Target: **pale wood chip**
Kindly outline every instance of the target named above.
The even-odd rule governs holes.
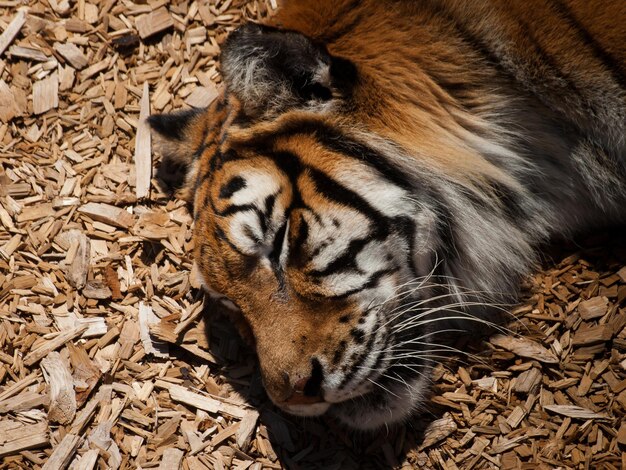
[[[424,434],[424,438],[418,450],[422,450],[432,446],[446,438],[458,430],[458,426],[450,414],[451,413],[447,413],[441,418],[434,421],[429,425]]]
[[[159,470],[178,470],[182,463],[182,459],[184,455],[183,451],[173,448],[168,448],[163,452],[163,456],[159,466]]]
[[[59,107],[59,77],[56,72],[44,79],[37,82],[33,85],[33,112],[36,114],[42,114],[52,109]]]
[[[11,43],[15,37],[19,32],[26,21],[27,14],[25,8],[17,12],[7,27],[0,36],[0,57]]]
[[[498,334],[490,338],[490,342],[494,345],[510,351],[519,356],[533,359],[543,363],[554,364],[558,363],[559,359],[550,351],[541,345],[527,338],[521,337],[512,337]]]
[[[47,341],[35,350],[30,352],[24,359],[24,365],[31,366],[53,351],[57,349],[81,335],[87,328],[86,324],[68,331],[65,331],[60,333],[52,339]]]
[[[14,45],[15,46],[11,46],[8,52],[13,58],[17,57],[18,58],[40,62],[47,62],[50,58],[46,54],[39,49]]]
[[[96,466],[99,455],[99,451],[96,449],[90,449],[81,456],[74,460],[70,468],[73,470],[93,470]]]
[[[167,344],[153,339],[150,334],[150,326],[159,323],[160,319],[155,315],[151,307],[143,302],[139,302],[139,313],[138,317],[139,323],[140,337],[146,354],[151,354],[156,357],[167,358],[169,357]]]
[[[20,393],[19,399],[11,398],[0,402],[0,414],[12,412],[13,413],[36,408],[42,405],[48,405],[49,401],[49,396],[46,394],[41,394],[34,391],[28,391]]]
[[[88,65],[88,61],[86,57],[83,53],[75,44],[71,43],[58,43],[58,42],[54,44],[54,49],[65,59],[66,59],[73,68],[80,70]]]
[[[0,121],[5,123],[8,122],[16,116],[23,114],[26,110],[20,108],[12,90],[11,90],[9,86],[4,80],[0,79]]]
[[[250,410],[243,415],[240,425],[236,433],[236,439],[237,445],[242,451],[247,452],[255,431],[259,417],[259,413],[254,410]]]
[[[185,103],[193,107],[198,108],[204,108],[210,105],[215,99],[219,94],[219,92],[216,86],[208,87],[200,86],[195,88],[189,96],[185,99]]]
[[[603,413],[598,413],[588,409],[581,407],[573,405],[545,405],[543,409],[562,415],[572,418],[590,420],[596,419],[603,420],[610,419],[607,415]]]
[[[146,197],[149,195],[151,175],[152,174],[151,145],[151,134],[147,119],[150,114],[150,106],[149,87],[147,82],[144,82],[142,97],[140,103],[140,111],[138,124],[135,141],[135,154],[134,152],[136,181],[135,188],[135,192],[138,199]]]
[[[50,387],[50,404],[48,410],[48,419],[55,423],[64,424],[68,424],[72,422],[76,414],[77,405],[73,379],[70,369],[58,352],[52,351],[45,357],[41,361],[40,365],[42,369],[44,376]]]
[[[161,7],[150,13],[139,17],[138,16],[135,23],[138,31],[141,38],[144,39],[169,28],[174,25],[173,20],[166,7]]]
[[[172,399],[211,413],[224,413],[233,417],[240,419],[244,417],[247,411],[244,406],[239,406],[227,403],[190,391],[184,387],[161,380],[157,380],[154,385],[159,388],[164,388],[168,390]]]
[[[54,447],[52,455],[48,459],[42,468],[42,470],[63,470],[68,466],[82,439],[81,437],[73,434],[66,434],[60,443]]]
[[[70,284],[77,289],[81,289],[85,286],[90,263],[90,254],[91,250],[89,238],[81,231],[76,229],[72,229],[59,235],[56,240],[60,244],[68,249],[68,256],[71,247],[73,251],[69,260],[66,258],[65,263],[63,264],[66,277]]]
[[[595,319],[601,317],[605,315],[608,309],[608,299],[602,296],[598,296],[582,302],[578,305],[578,310],[582,318],[587,321]]]
[[[35,424],[25,425],[16,421],[5,420],[0,425],[0,457],[26,450],[46,446],[49,442],[48,426],[46,422],[41,421]]]
[[[118,227],[125,229],[128,229],[133,226],[135,222],[135,218],[133,215],[126,211],[117,207],[101,203],[88,203],[79,207],[78,211],[87,215],[93,219]]]

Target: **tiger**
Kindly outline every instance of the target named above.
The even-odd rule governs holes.
[[[286,0],[266,21],[250,22],[229,33],[221,45],[220,68],[223,90],[209,106],[153,115],[148,120],[159,142],[162,159],[158,172],[162,180],[193,207],[194,266],[206,290],[227,296],[240,310],[235,324],[254,347],[266,393],[278,408],[290,414],[309,417],[325,415],[356,430],[371,430],[404,422],[425,407],[434,367],[453,339],[480,334],[502,321],[503,311],[518,301],[523,280],[536,268],[545,242],[624,220],[626,206],[626,2],[619,0]]]

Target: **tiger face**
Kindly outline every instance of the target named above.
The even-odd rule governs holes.
[[[414,194],[361,158],[366,154],[374,161],[378,151],[337,128],[336,124],[311,112],[293,113],[270,124],[249,122],[237,97],[225,94],[206,111],[176,115],[176,129],[183,132],[179,142],[173,134],[168,145],[192,142],[193,153],[198,155],[189,172],[186,187],[195,212],[195,262],[206,288],[230,297],[242,311],[244,336],[252,337],[260,362],[265,388],[274,402],[290,413],[306,416],[319,415],[333,406],[350,410],[360,401],[380,409],[385,418],[372,416],[366,427],[376,427],[389,417],[384,376],[391,374],[392,380],[412,382],[391,364],[393,353],[420,349],[418,342],[400,347],[403,336],[393,328],[407,322],[393,296],[406,297],[409,289],[427,288],[416,270],[431,265],[418,259],[431,257],[434,213],[413,200]],[[156,130],[168,134],[173,117],[153,117],[151,123]],[[422,376],[418,376],[406,393],[420,393]],[[431,363],[412,358],[410,367],[427,368]],[[405,413],[406,403],[417,398],[412,396],[399,407]],[[425,340],[428,336],[428,328],[419,328]],[[389,322],[390,314],[398,318]]]
[[[232,33],[222,47],[221,63],[225,90],[208,108],[150,117],[150,125],[161,136],[163,160],[158,173],[167,182],[182,174],[182,194],[194,207],[195,264],[205,287],[229,297],[242,311],[237,325],[256,347],[265,388],[273,402],[287,412],[308,417],[330,413],[350,426],[368,430],[404,419],[421,405],[433,364],[450,346],[441,338],[474,325],[492,324],[496,304],[514,299],[517,284],[535,260],[534,246],[545,239],[565,209],[584,221],[600,206],[616,202],[594,194],[567,158],[581,142],[559,133],[562,121],[536,98],[519,92],[498,69],[485,68],[479,53],[449,31],[450,19],[437,10],[398,1],[392,9],[368,0],[349,10],[350,3],[321,1],[283,8],[271,26],[247,25]],[[529,123],[514,122],[520,137],[505,124],[536,111]],[[570,192],[577,184],[583,197],[576,199]],[[382,34],[394,47],[376,41]]]

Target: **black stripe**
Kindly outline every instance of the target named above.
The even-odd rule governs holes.
[[[236,192],[246,187],[246,180],[242,177],[238,175],[233,177],[226,183],[221,186],[218,197],[222,199],[228,199],[232,197]]]
[[[604,66],[610,73],[614,81],[618,83],[622,88],[626,88],[626,75],[624,65],[600,45],[585,26],[579,21],[569,7],[565,3],[560,0],[551,0],[550,3],[561,17],[574,29],[578,32],[579,37],[585,45],[591,49],[596,58],[602,62]]]
[[[406,263],[410,270],[413,277],[418,279],[419,275],[417,272],[413,258],[415,254],[415,244],[416,226],[414,221],[408,217],[395,217],[392,224],[400,235],[403,236],[406,241],[408,246]]]
[[[347,344],[345,340],[341,340],[339,344],[333,355],[332,361],[332,365],[336,366],[338,365],[346,350]]]
[[[557,62],[556,57],[544,49],[541,43],[528,24],[520,19],[518,19],[518,25],[521,31],[522,36],[528,39],[535,53],[539,58],[540,64],[549,67],[554,77],[566,83],[567,87],[579,97],[583,96],[578,86],[567,73],[564,72]],[[587,107],[585,100],[581,100],[581,105]],[[554,86],[555,84],[550,85]]]
[[[320,38],[321,41],[326,44],[331,44],[335,42],[342,37],[347,35],[352,32],[355,28],[362,20],[362,13],[357,13],[353,19],[336,30],[332,32],[332,28],[333,24],[326,29],[330,32],[329,33],[323,34]],[[337,15],[337,18],[343,17],[345,14],[341,14],[341,16]],[[358,1],[353,3],[359,3]],[[349,13],[350,10],[347,9]]]
[[[281,271],[279,260],[280,261],[281,250],[286,233],[287,223],[284,223],[275,234],[274,239],[272,243],[272,250],[268,257],[273,267],[276,272]]]
[[[309,227],[307,222],[302,216],[298,227],[298,231],[294,241],[291,245],[290,254],[288,258],[288,265],[293,267],[300,268],[306,264],[303,254],[309,232]]]
[[[261,231],[263,235],[267,235],[266,234],[268,228],[267,224],[268,220],[268,218],[265,213],[261,210],[257,208],[255,211],[256,215],[259,220],[259,223]],[[260,243],[262,240],[252,237],[250,237],[256,241],[256,243]]]
[[[373,344],[376,339],[376,334],[372,332],[369,336],[367,343],[363,348],[362,352],[356,357],[349,372],[345,375],[338,387],[339,391],[340,390],[344,389],[352,379],[358,372],[359,367],[362,365],[371,353]],[[363,340],[359,341],[354,341],[358,344],[362,344]],[[368,377],[372,374],[371,370],[367,377]]]
[[[481,38],[470,31],[462,21],[438,2],[426,1],[421,3],[421,5],[430,9],[433,15],[446,19],[462,41],[483,58],[483,60],[493,66],[500,71],[505,73],[510,76],[515,75],[502,67],[500,59],[492,49],[488,43]]]
[[[348,14],[353,11],[361,5],[362,1],[360,0],[353,0],[347,4],[339,11],[334,15],[334,19],[326,26],[325,30],[330,31],[335,27],[338,21],[343,21]],[[320,39],[327,43],[333,41],[339,37],[347,33],[358,21],[353,21],[339,28],[336,32],[331,35],[324,36]],[[360,20],[360,15],[357,15],[357,20]]]
[[[253,211],[257,212],[258,208],[252,204],[243,204],[241,205],[231,205],[224,209],[220,211],[215,208],[215,213],[220,216],[229,216],[240,212]]]
[[[310,166],[307,170],[307,174],[312,180],[316,188],[325,198],[345,206],[353,208],[358,211],[377,224],[381,224],[374,227],[376,232],[382,232],[385,236],[388,232],[387,219],[384,215],[358,194],[337,181],[332,179],[325,173]]]
[[[333,299],[337,300],[341,299],[345,299],[351,296],[364,290],[371,289],[377,287],[381,279],[386,276],[394,273],[398,271],[398,268],[394,268],[390,269],[387,269],[374,272],[365,283],[358,287],[346,292],[341,294],[332,295],[328,295],[320,296],[329,299]]]
[[[216,239],[222,242],[227,244],[235,251],[239,254],[246,259],[251,260],[255,260],[256,265],[256,258],[248,254],[244,253],[235,245],[229,240],[227,236],[222,229],[217,225],[214,230],[214,235]],[[220,257],[225,263],[228,257]],[[206,245],[202,245],[203,249]]]
[[[456,238],[456,226],[455,219],[449,208],[445,205],[445,201],[441,194],[432,192],[425,196],[429,207],[434,211],[437,216],[435,226],[436,237],[440,243],[433,254],[432,265],[429,270],[434,269],[434,282],[439,282],[436,278],[446,274],[446,270],[450,271],[450,266],[456,263],[461,257]],[[441,279],[441,283],[446,284],[448,281]]]
[[[189,128],[194,121],[202,114],[206,111],[206,108],[192,108],[187,110],[166,114],[162,114],[152,115],[148,117],[148,123],[153,130],[166,138],[171,140],[182,141],[187,139]]]
[[[346,249],[323,269],[315,269],[308,272],[306,274],[313,277],[323,277],[342,272],[351,271],[360,274],[365,274],[356,264],[356,258],[363,248],[373,240],[370,237],[365,239],[355,239],[351,240]]]
[[[281,193],[281,189],[278,190],[280,191],[276,194],[272,194],[266,197],[264,205],[265,206],[264,211],[265,215],[270,219],[276,202],[277,195]]]
[[[297,179],[304,170],[299,158],[297,155],[291,152],[280,151],[276,152],[270,151],[266,151],[262,152],[262,156],[271,159],[288,178],[293,189],[292,201],[290,206],[287,210],[287,218],[292,208],[305,207],[301,198],[298,188]]]
[[[499,201],[501,210],[510,221],[517,224],[526,219],[527,215],[526,211],[522,206],[523,198],[513,189],[508,187],[504,184],[492,180],[490,183],[494,195]],[[482,204],[479,208],[485,208]]]

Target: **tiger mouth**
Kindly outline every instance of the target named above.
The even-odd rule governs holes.
[[[291,414],[298,416],[313,417],[323,415],[332,408],[337,408],[356,400],[362,400],[376,392],[376,388],[374,384],[385,374],[386,370],[372,370],[372,372],[364,377],[349,391],[342,390],[341,387],[337,389],[326,390],[320,389],[319,393],[313,396],[301,392],[295,391],[291,397],[281,402],[276,403],[278,407]],[[378,351],[374,354],[373,361],[375,362],[381,357],[385,356],[384,351]]]
[[[386,391],[376,388],[364,394],[339,402],[333,403],[326,401],[308,404],[278,405],[281,409],[289,414],[305,418],[311,418],[327,416],[350,428],[367,432],[373,431],[391,423],[405,421],[415,410],[419,410],[423,406],[424,397],[428,391],[429,385],[426,375],[429,367],[425,366],[424,373],[407,380],[405,386],[385,384],[390,388]]]

